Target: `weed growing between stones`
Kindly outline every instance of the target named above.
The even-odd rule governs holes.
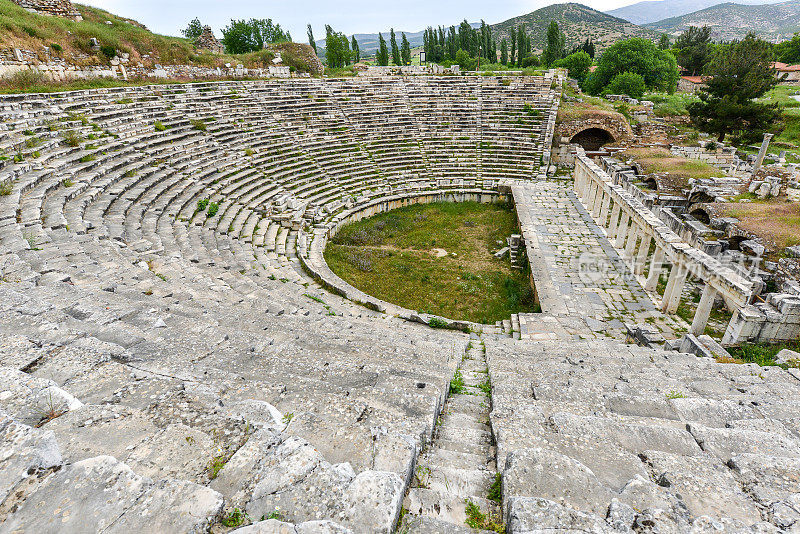
[[[486,514],[482,513],[477,505],[468,499],[466,499],[466,512],[467,518],[465,522],[467,526],[472,528],[486,530],[499,533],[505,533],[505,527],[503,524],[501,519],[490,514]]]
[[[463,377],[460,370],[457,370],[454,375],[450,382],[449,393],[450,395],[457,394],[463,394],[465,391],[465,387]]]
[[[218,203],[214,202],[210,202],[208,205],[207,217],[210,218],[214,217],[217,213],[219,209],[219,207]]]
[[[155,121],[154,124],[154,130],[160,132],[160,131],[164,131],[167,129],[165,125],[160,121]]]
[[[444,320],[440,319],[436,317],[434,317],[429,320],[428,325],[433,328],[444,329],[448,328],[448,323]]]
[[[253,522],[245,512],[238,508],[234,508],[232,511],[221,520],[222,525],[226,527],[233,528],[244,526],[247,523]]]
[[[501,505],[502,497],[502,477],[501,473],[495,473],[495,479],[487,495],[487,499],[495,502]]]
[[[0,182],[0,196],[7,196],[11,194],[13,190],[13,186],[10,180],[6,180],[2,182]]]
[[[205,121],[198,119],[191,119],[190,122],[195,130],[202,131],[207,131],[207,126],[205,122]]]
[[[667,393],[666,392],[666,397],[668,400],[672,399],[676,399],[685,398],[685,396],[682,392],[676,391],[671,391]]]
[[[200,212],[204,211],[207,207],[209,203],[209,199],[199,199],[197,205],[197,211]]]

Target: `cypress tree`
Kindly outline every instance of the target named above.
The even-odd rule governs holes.
[[[389,61],[389,54],[386,42],[381,33],[379,33],[379,46],[378,50],[376,54],[376,61],[379,66],[387,66]]]
[[[358,43],[354,35],[353,35],[351,39],[351,48],[353,60],[356,63],[360,61],[360,48]]]
[[[390,31],[390,37],[391,53],[392,63],[395,65],[401,65],[401,57],[394,30],[393,31],[393,27]]]
[[[317,51],[318,53],[317,48],[313,34],[313,30],[311,24],[307,24],[307,34],[309,42],[309,44],[313,49],[316,55]]]
[[[404,32],[401,35],[401,57],[403,65],[410,65],[411,61],[411,51],[410,44]]]
[[[510,32],[511,38],[511,51],[509,60],[509,64],[513,66],[515,64],[515,60],[517,47],[517,33],[515,28],[512,28]]]
[[[506,39],[504,39],[506,38],[502,39],[500,48],[501,52],[501,56],[500,60],[502,65],[507,65],[508,63],[508,45]]]

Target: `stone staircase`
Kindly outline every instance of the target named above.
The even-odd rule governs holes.
[[[496,449],[489,420],[491,408],[490,386],[483,342],[476,335],[471,341],[451,383],[449,395],[437,423],[433,440],[418,459],[413,483],[404,501],[405,514],[399,532],[442,533],[474,532],[474,527],[500,526],[502,522],[499,504],[500,488],[495,486],[497,478]]]
[[[503,335],[516,339],[520,339],[521,328],[520,325],[519,314],[512,314],[510,318],[501,321],[497,321],[495,325]]]

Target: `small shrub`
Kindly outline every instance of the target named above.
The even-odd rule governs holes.
[[[94,154],[87,154],[79,159],[80,163],[85,163],[90,162],[96,160],[96,155]]]
[[[210,218],[215,216],[217,213],[219,209],[219,207],[218,203],[214,202],[210,202],[208,206],[207,216]]]
[[[253,156],[254,152],[252,149],[249,148],[245,150],[245,155],[249,157],[252,156]]]
[[[231,528],[242,527],[245,523],[249,522],[249,518],[245,512],[238,508],[234,508],[229,514],[222,518],[221,522],[223,526]]]
[[[70,178],[65,178],[62,182],[63,187],[68,188],[72,187],[74,184],[73,180],[69,179]]]
[[[467,516],[465,523],[472,528],[486,530],[499,533],[505,533],[505,528],[500,518],[493,517],[492,515],[483,514],[478,506],[467,498],[465,511]]]
[[[67,146],[74,147],[78,147],[82,143],[84,139],[79,133],[72,130],[68,130],[62,134],[63,141]]]
[[[436,317],[434,317],[430,319],[428,323],[430,327],[434,328],[443,329],[448,328],[448,323],[445,321]]]
[[[155,121],[154,124],[154,130],[160,132],[160,131],[164,131],[166,130],[166,126],[160,121]]]
[[[207,131],[207,126],[205,122],[205,121],[198,119],[191,119],[190,122],[195,130],[202,131]]]
[[[107,57],[109,59],[110,59],[114,58],[117,54],[116,48],[110,45],[103,45],[100,49],[100,53]]]
[[[56,43],[52,43],[51,42],[50,47],[54,52],[59,53],[63,52],[63,48],[60,44]]]
[[[205,210],[209,203],[209,199],[199,199],[197,205],[197,212],[201,212]]]
[[[632,72],[625,72],[615,75],[603,91],[606,94],[624,94],[636,99],[640,99],[644,93],[646,89],[644,78],[640,74]]]
[[[13,186],[11,181],[9,180],[5,180],[7,181],[0,182],[0,196],[7,196],[11,194],[13,190]]]
[[[487,499],[495,502],[500,504],[502,500],[502,477],[501,473],[496,473],[494,482],[491,486],[487,496]]]

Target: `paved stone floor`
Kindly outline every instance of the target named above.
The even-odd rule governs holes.
[[[571,181],[555,182],[518,183],[512,189],[522,230],[527,245],[528,256],[543,312],[557,318],[562,322],[571,321],[572,325],[567,330],[573,332],[580,331],[582,322],[588,331],[618,338],[625,338],[625,323],[650,324],[657,327],[667,339],[676,337],[682,326],[678,320],[666,316],[658,310],[652,298],[646,293],[607,238],[604,231],[596,224],[572,191]]]

